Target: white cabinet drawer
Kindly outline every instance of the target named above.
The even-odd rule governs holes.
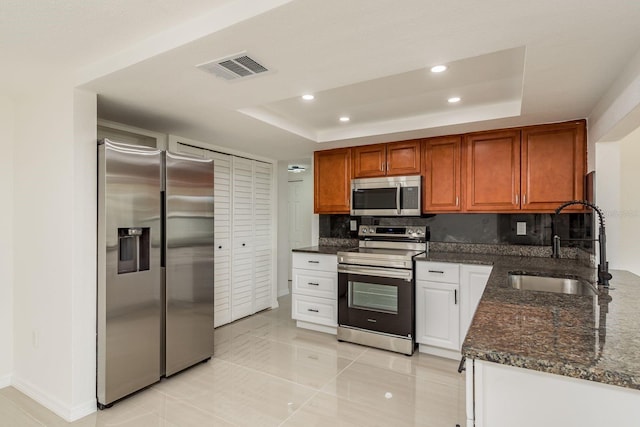
[[[293,269],[293,275],[292,279],[293,293],[333,299],[337,299],[337,272],[330,272],[309,270],[297,269]]]
[[[416,264],[416,280],[422,280],[446,283],[459,283],[459,264],[453,263],[429,262],[418,261]]]
[[[337,301],[329,299],[292,294],[292,317],[297,320],[330,326],[337,326]]]
[[[337,272],[337,255],[307,253],[301,252],[293,252],[293,268],[296,269],[321,270],[322,271]]]

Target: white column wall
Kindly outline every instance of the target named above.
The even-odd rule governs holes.
[[[640,275],[640,260],[637,255],[640,250],[640,198],[638,192],[638,184],[640,180],[640,170],[637,165],[640,160],[640,127],[620,141],[620,157],[621,161],[620,174],[620,229],[620,233],[619,256],[624,269]]]
[[[96,240],[97,196],[97,101],[96,94],[75,89],[74,96],[74,141],[73,215],[72,314],[71,322],[72,328],[72,353],[71,366],[72,394],[70,419],[77,419],[96,410],[96,294],[97,244]]]
[[[16,100],[15,113],[15,145],[14,196],[14,366],[12,382],[14,386],[67,420],[73,420],[95,410],[95,166],[95,141],[89,141],[92,131],[95,139],[95,95],[76,92],[71,82],[61,79]]]
[[[13,214],[14,210],[13,195],[13,173],[14,157],[13,153],[14,141],[14,106],[12,100],[5,96],[0,96],[0,200],[2,201],[0,211],[0,359],[0,388],[10,385],[13,368],[13,240]]]
[[[621,210],[620,201],[621,196],[620,143],[616,142],[609,143],[600,143],[596,145],[596,160],[595,193],[596,203],[603,211],[605,218],[607,241],[607,257],[609,261],[609,267],[612,269],[624,269],[620,249],[621,229],[621,221],[620,214]]]
[[[640,246],[640,197],[638,197],[637,187],[640,180],[640,170],[637,165],[640,158],[640,127],[619,141],[615,142],[599,143],[596,148],[596,200],[598,205],[603,208],[606,221],[607,243],[607,256],[611,269],[624,269],[640,275],[640,260],[637,256]]]

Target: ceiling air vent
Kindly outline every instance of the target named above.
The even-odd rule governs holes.
[[[269,71],[267,68],[246,54],[245,52],[210,61],[196,66],[196,67],[206,72],[210,73],[227,80],[234,80],[252,76]]]

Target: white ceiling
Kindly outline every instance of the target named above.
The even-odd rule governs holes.
[[[73,71],[77,84],[99,94],[99,115],[103,118],[153,130],[170,133],[276,159],[301,159],[319,149],[587,117],[640,46],[640,2],[609,2],[602,0],[484,0],[437,1],[433,0],[307,0],[61,0],[55,1],[5,0],[0,8],[0,62],[14,65],[0,71],[0,89],[8,90],[26,76],[40,76],[44,67]],[[196,69],[195,65],[245,50],[272,72],[231,83]],[[445,63],[450,69],[441,75],[430,74],[428,66]],[[298,96],[314,92],[316,100],[303,103]],[[446,99],[454,94],[463,98],[459,104],[447,104]],[[336,119],[346,113],[352,120],[341,125]]]

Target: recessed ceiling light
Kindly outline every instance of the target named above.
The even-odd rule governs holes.
[[[310,94],[304,94],[303,96],[302,94],[302,99],[305,100],[309,101],[314,99],[315,98],[314,95]]]
[[[350,118],[346,116],[343,116],[338,119],[342,122],[349,122],[350,120]]]
[[[446,69],[447,71],[447,66],[443,65],[438,65],[431,67],[430,71],[434,73],[440,73],[445,71]]]
[[[452,97],[448,99],[448,102],[451,103],[456,103],[460,101],[462,99],[459,97]]]

